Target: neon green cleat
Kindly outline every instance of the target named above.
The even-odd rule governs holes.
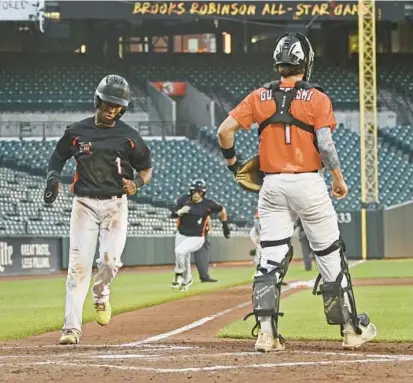
[[[94,305],[96,313],[96,321],[99,325],[104,326],[108,325],[111,319],[112,312],[111,310],[111,306],[109,302],[105,302],[107,303],[95,303]]]
[[[64,345],[78,344],[80,340],[80,332],[76,330],[72,329],[66,329],[68,330],[63,330],[61,337],[59,339],[59,344]]]

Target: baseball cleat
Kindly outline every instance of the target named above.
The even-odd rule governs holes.
[[[180,291],[188,291],[190,286],[194,283],[193,282],[192,280],[190,281],[186,284],[182,284],[181,289],[180,287]]]
[[[272,333],[267,333],[261,330],[260,329],[258,336],[255,346],[255,350],[259,352],[264,352],[262,353],[273,351],[284,351],[285,349],[285,342],[284,338],[280,337],[281,338],[274,338],[274,337]]]
[[[377,330],[374,324],[370,323],[366,326],[362,326],[364,325],[359,324],[360,329],[361,327],[362,333],[357,335],[354,330],[350,329],[344,329],[343,332],[344,336],[342,344],[342,348],[349,350],[353,350],[359,347],[365,343],[375,338],[377,334]]]
[[[171,288],[176,289],[180,289],[183,283],[183,279],[182,276],[178,275],[175,275],[175,281],[171,283]]]
[[[76,330],[72,329],[66,329],[68,330],[63,330],[61,337],[59,339],[59,344],[61,345],[65,345],[78,344],[80,340],[80,332]]]
[[[104,326],[105,326],[110,323],[112,311],[111,310],[111,306],[109,302],[105,302],[107,303],[95,303],[94,305],[96,313],[96,321],[99,325]]]

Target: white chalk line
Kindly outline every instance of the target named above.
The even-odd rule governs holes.
[[[213,320],[220,316],[225,315],[233,311],[247,306],[251,304],[251,300],[240,304],[236,306],[229,309],[224,310],[215,314],[205,317],[184,326],[168,332],[154,336],[138,341],[124,344],[122,345],[132,347],[157,341],[166,339],[172,336],[188,331],[192,329],[203,325],[208,322]],[[312,279],[314,280],[291,282],[281,291],[284,293],[292,289],[303,287],[313,287],[316,279]],[[348,266],[351,268],[365,262],[365,260],[361,260],[356,262]]]
[[[12,350],[27,349],[31,350],[52,349],[62,349],[93,348],[103,348],[101,349],[110,348],[117,348],[126,349],[130,347],[125,344],[115,345],[89,344],[63,345],[33,345],[11,346],[1,346],[0,350]],[[197,346],[176,346],[172,345],[152,344],[140,344],[135,347],[150,349],[157,349],[182,350],[193,349],[200,348]]]
[[[55,362],[51,361],[28,363],[30,365],[46,365],[59,367],[63,366],[67,367],[88,368],[92,367],[97,368],[108,368],[122,370],[130,370],[163,373],[201,372],[207,371],[243,369],[258,368],[275,368],[297,366],[314,366],[325,365],[348,364],[386,363],[393,362],[413,361],[413,357],[409,358],[393,359],[382,359],[373,358],[369,359],[351,360],[333,360],[321,361],[299,362],[292,362],[270,363],[243,365],[220,365],[201,367],[173,368],[164,368],[135,366],[122,366],[107,364],[92,364],[64,362]]]
[[[155,360],[155,361],[163,359],[181,359],[197,357],[204,357],[213,358],[227,356],[261,357],[262,354],[255,352],[230,352],[198,354],[167,355],[163,354],[110,354],[102,355],[95,353],[68,353],[56,355],[57,354],[37,355],[15,355],[1,356],[0,359],[14,359],[39,358],[39,357],[47,359],[73,358],[70,362],[84,362],[84,358],[93,359],[142,359]],[[310,351],[285,351],[283,355],[294,354],[310,354],[328,356],[339,356],[363,358],[372,358],[381,359],[400,360],[402,359],[413,360],[413,355],[404,355],[396,354],[392,355],[388,354],[370,354],[358,353],[336,352]],[[83,359],[76,360],[75,357],[80,357]]]
[[[177,334],[188,331],[192,329],[200,326],[216,318],[231,312],[239,308],[245,307],[250,304],[250,301],[239,304],[232,308],[224,310],[215,314],[208,316],[177,329],[161,334],[147,338],[143,340],[135,342],[123,344],[124,346],[133,347],[153,342],[160,340],[163,340]]]

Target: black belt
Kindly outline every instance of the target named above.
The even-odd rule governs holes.
[[[282,174],[298,174],[313,173],[317,173],[319,172],[318,168],[317,170],[310,171],[298,172],[264,172],[265,175]]]
[[[109,196],[100,196],[82,195],[77,195],[80,197],[88,198],[92,199],[103,200],[107,200],[111,199],[115,197],[118,198],[122,198],[123,194],[117,194],[119,195]]]

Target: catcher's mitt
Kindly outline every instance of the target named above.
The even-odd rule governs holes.
[[[241,164],[237,171],[235,178],[240,187],[249,192],[259,193],[262,186],[264,177],[264,173],[260,171],[259,155],[255,153],[255,155],[251,157],[243,162]]]

